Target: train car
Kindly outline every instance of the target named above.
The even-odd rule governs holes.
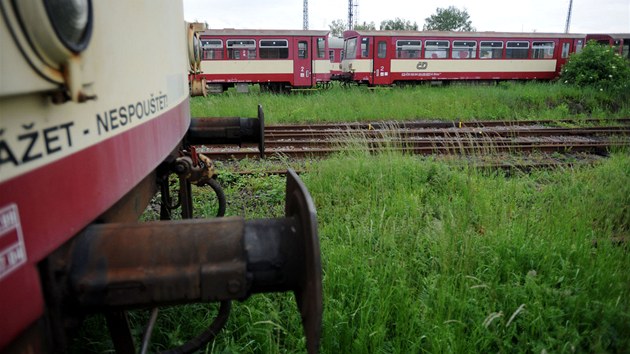
[[[623,34],[587,34],[586,39],[587,42],[593,40],[600,44],[608,45],[616,48],[619,54],[625,59],[630,60],[630,33]]]
[[[201,72],[200,76],[206,79],[210,92],[221,92],[230,87],[236,87],[245,90],[248,84],[259,84],[263,90],[269,90],[275,92],[294,89],[310,89],[330,81],[330,62],[328,56],[328,32],[307,30],[249,30],[227,29],[209,29],[199,33],[202,49]]]
[[[189,191],[193,176],[204,176],[209,167],[187,142],[191,129],[188,86],[188,71],[199,63],[186,53],[199,53],[199,47],[183,19],[183,2],[170,0],[54,1],[0,1],[0,154],[0,351],[4,353],[28,353],[65,352],[85,317],[95,313],[105,314],[116,352],[137,352],[126,314],[126,310],[198,302],[221,302],[220,314],[210,328],[214,334],[226,322],[230,300],[244,299],[254,293],[294,291],[303,320],[308,352],[317,351],[321,321],[321,271],[315,212],[312,201],[300,179],[290,172],[287,182],[286,214],[284,218],[246,221],[239,217],[186,220],[168,220],[175,203],[169,198],[169,175],[180,177],[179,201],[183,218],[190,217],[191,199]],[[161,189],[161,221],[141,223],[137,220]],[[187,353],[204,345],[212,336],[207,333],[174,350]],[[302,49],[302,40],[311,41],[313,37],[299,37],[292,43]],[[147,53],[159,53],[159,60],[147,60]],[[150,330],[141,341],[144,349],[150,339]]]
[[[565,34],[479,32],[352,31],[346,31],[344,35],[345,57],[342,63],[343,79],[347,81],[370,85],[384,85],[416,83],[425,81],[444,82],[455,80],[548,80],[556,78],[570,54],[582,48],[585,42],[585,35]]]
[[[335,37],[329,37],[329,57],[331,65],[331,70],[330,68],[331,76],[331,80],[339,80],[342,74],[341,65],[344,55],[344,42],[343,38]]]

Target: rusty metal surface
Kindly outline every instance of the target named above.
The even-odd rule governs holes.
[[[57,283],[55,287],[68,294],[72,301],[73,311],[83,312],[102,311],[113,314],[132,308],[141,308],[196,302],[240,300],[257,293],[293,291],[301,314],[309,354],[318,351],[322,316],[322,288],[320,252],[314,203],[296,173],[290,170],[287,174],[287,181],[285,217],[245,221],[240,217],[91,225],[67,246],[68,251],[51,260],[52,274],[56,274]],[[127,337],[121,336],[120,343],[129,342]]]
[[[186,137],[188,142],[193,145],[230,144],[240,144],[246,142],[258,142],[260,135],[260,124],[258,118],[223,117],[209,118],[198,118],[196,117],[191,120],[191,125]]]
[[[398,121],[393,119],[377,121],[353,122],[344,123],[294,124],[276,124],[265,127],[270,132],[281,130],[293,130],[297,129],[314,130],[328,130],[333,129],[341,125],[346,129],[350,130],[355,129],[366,130],[370,124],[375,129],[388,129],[394,126],[405,129],[436,128],[455,128],[470,127],[474,128],[483,127],[516,126],[537,125],[579,124],[608,124],[612,123],[623,124],[630,124],[630,118],[592,119],[588,118],[584,119],[537,120],[501,120],[479,121]]]
[[[213,145],[230,144],[241,145],[245,143],[257,143],[261,159],[264,158],[265,142],[265,131],[264,112],[261,105],[258,105],[257,114],[257,118],[225,117],[218,117],[214,118],[206,117],[196,117],[191,120],[191,125],[186,137],[186,142],[191,145]]]
[[[86,307],[132,307],[162,305],[198,301],[214,301],[246,297],[246,286],[239,288],[229,284],[239,283],[244,285],[246,281],[246,269],[243,240],[244,219],[234,217],[212,220],[192,220],[121,224],[91,225],[78,239],[75,246],[71,275],[71,288],[79,303]]]
[[[462,155],[471,154],[533,152],[544,152],[548,153],[559,152],[588,152],[600,154],[605,154],[611,149],[628,146],[628,143],[613,142],[575,143],[520,143],[496,145],[469,144],[464,142],[443,146],[432,144],[414,143],[413,146],[404,147],[388,146],[384,148],[388,151],[400,151],[406,153],[422,155],[443,154]],[[383,152],[383,147],[353,147],[349,146],[329,148],[309,148],[301,149],[288,146],[284,148],[267,149],[265,154],[273,156],[287,156],[294,158],[324,157],[338,152],[355,150],[366,151],[373,153]],[[206,151],[201,153],[217,160],[240,159],[248,158],[253,159],[258,158],[258,154],[255,150],[244,150]]]
[[[316,353],[319,347],[323,309],[321,263],[316,211],[313,201],[305,186],[293,170],[289,170],[287,176],[287,190],[285,210],[285,215],[299,220],[298,225],[303,229],[299,233],[303,237],[300,243],[302,260],[300,272],[299,285],[294,291],[301,316],[307,343],[307,349],[309,353]]]
[[[202,96],[206,97],[208,95],[208,91],[206,85],[206,79],[204,78],[198,79],[200,78],[193,78],[189,80],[190,82],[190,93],[192,97],[198,96]]]

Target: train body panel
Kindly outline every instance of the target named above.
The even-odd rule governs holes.
[[[461,32],[369,31],[345,31],[344,36],[345,57],[342,63],[342,76],[343,80],[373,85],[390,85],[400,82],[416,82],[432,80],[550,80],[558,76],[561,68],[571,53],[581,50],[587,35],[576,34],[473,32],[469,33]]]
[[[0,106],[0,222],[2,231],[0,281],[2,291],[0,305],[3,320],[0,325],[0,348],[4,346],[44,314],[44,301],[38,263],[111,207],[150,174],[181,141],[190,123],[188,100],[186,42],[182,3],[164,0],[159,2],[131,1],[90,2],[91,37],[85,48],[58,62],[58,54],[46,47],[37,47],[36,31],[49,31],[38,29],[42,22],[29,22],[29,16],[9,1],[2,1],[2,10],[6,23],[0,30],[2,40]],[[160,61],[146,60],[146,56],[166,42],[174,49],[162,52]],[[156,35],[146,37],[146,28],[152,28]],[[14,26],[22,20],[24,26]]]
[[[225,200],[211,159],[197,153],[195,145],[256,142],[264,154],[264,113],[260,105],[257,118],[190,119],[189,92],[204,80],[187,81],[200,72],[201,50],[198,25],[184,23],[182,1],[165,0],[74,1],[0,0],[2,50],[0,54],[0,315],[0,351],[10,353],[68,352],[85,319],[94,314],[104,315],[115,352],[135,352],[134,334],[125,311],[198,302],[219,302],[219,313],[211,326],[214,333],[225,325],[232,300],[243,300],[256,293],[293,291],[300,312],[309,354],[317,352],[321,330],[322,308],[321,266],[316,214],[313,200],[295,172],[287,171],[285,218],[249,220],[239,217],[171,220],[178,209],[182,219],[193,219],[194,208],[191,184],[211,187],[219,200],[218,216],[223,216]],[[272,60],[279,40],[259,39],[271,68],[264,69],[249,58],[248,40],[233,41],[233,59],[226,68],[210,66],[208,74],[238,71],[245,77],[251,72],[285,73],[299,85],[309,85],[329,78],[325,32],[306,32],[291,38],[297,60]],[[201,349],[214,338],[206,332],[175,348],[172,352],[193,352]],[[159,222],[138,222],[151,200],[159,200]],[[175,203],[171,195],[171,177],[180,179]],[[151,332],[144,333],[142,346],[148,349]],[[159,60],[147,60],[158,50]]]
[[[201,74],[195,74],[195,78],[203,78],[209,83],[249,83],[283,84],[297,88],[308,88],[313,87],[320,83],[330,81],[330,62],[327,56],[328,48],[328,32],[324,31],[276,30],[206,30],[199,33],[202,46]]]
[[[336,79],[340,76],[342,72],[341,67],[341,63],[343,59],[344,51],[344,42],[343,38],[335,37],[329,37],[329,59],[331,67],[330,71],[331,77]]]

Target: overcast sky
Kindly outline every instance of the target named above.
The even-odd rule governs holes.
[[[569,0],[373,0],[354,0],[358,5],[357,15],[359,22],[375,22],[377,29],[381,21],[398,17],[418,23],[420,30],[428,16],[435,13],[436,8],[452,6],[467,10],[473,25],[478,31],[535,32],[564,32],[569,4]],[[184,0],[184,12],[186,21],[207,22],[211,28],[264,29],[302,29],[303,17],[303,0]],[[630,0],[573,0],[570,33],[630,33]],[[347,22],[348,14],[348,0],[309,0],[309,29],[318,30],[329,30],[328,25],[334,20],[341,19]]]

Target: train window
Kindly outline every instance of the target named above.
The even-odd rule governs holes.
[[[630,38],[625,38],[623,39],[622,52],[622,57],[628,59],[630,59]]]
[[[467,59],[476,58],[476,53],[477,41],[453,41],[452,56],[453,59]]]
[[[386,58],[387,47],[387,43],[384,41],[379,41],[378,44],[378,54],[377,54],[380,59]]]
[[[255,40],[231,39],[233,40],[227,40],[228,58],[231,59],[256,59],[256,44]]]
[[[448,51],[450,46],[449,41],[427,40],[425,43],[425,58],[448,58]]]
[[[579,39],[581,40],[577,40],[575,48],[575,52],[578,53],[580,53],[582,51],[584,44],[583,40]]]
[[[570,49],[570,43],[563,43],[562,49],[561,58],[565,59],[568,58]]]
[[[321,59],[325,58],[325,45],[326,43],[324,38],[317,38],[317,57]]]
[[[364,37],[361,41],[361,54],[363,58],[365,58],[369,57],[369,39],[368,37]]]
[[[223,41],[218,39],[209,40],[207,39],[201,39],[202,55],[202,60],[218,60],[223,59]]]
[[[353,38],[346,41],[345,48],[346,57],[350,59],[355,59],[356,57],[356,50],[357,38]]]
[[[621,40],[617,39],[618,40],[614,40],[613,47],[614,47],[614,51],[618,53],[620,53]]]
[[[555,44],[554,42],[532,42],[532,59],[548,59],[553,58],[554,54],[554,50]]]
[[[503,56],[503,41],[480,41],[480,59],[501,59]]]
[[[260,40],[259,45],[259,55],[261,59],[286,59],[289,57],[288,40],[284,39],[268,39],[266,40]]]
[[[298,57],[301,59],[307,59],[308,57],[308,43],[305,41],[302,41],[298,42]]]
[[[527,59],[529,50],[529,42],[525,41],[508,41],[506,44],[506,59]]]
[[[397,40],[396,43],[396,57],[403,59],[417,59],[421,58],[422,41],[418,40]]]
[[[334,50],[329,50],[329,60],[332,62],[336,61],[334,59]]]

